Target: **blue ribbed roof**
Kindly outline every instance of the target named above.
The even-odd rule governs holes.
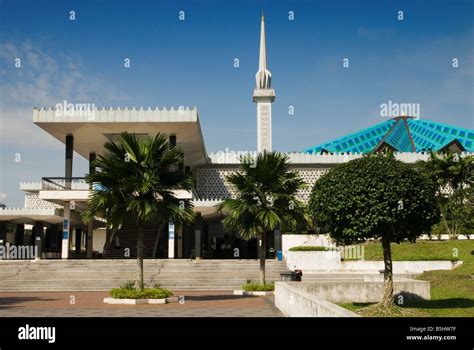
[[[474,152],[474,130],[457,127],[427,120],[415,119],[408,117],[397,117],[376,125],[342,137],[304,150],[304,152],[311,153],[319,153],[323,152],[338,153],[366,153],[374,150],[378,150],[388,146],[395,151],[402,152],[418,152],[430,150],[437,151],[453,143],[458,143],[467,151]]]

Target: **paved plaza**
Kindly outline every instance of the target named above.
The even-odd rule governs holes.
[[[0,292],[0,317],[283,317],[282,313],[274,306],[274,296],[259,297],[241,296],[234,296],[231,291],[174,292],[174,296],[180,297],[181,301],[160,305],[109,305],[103,303],[103,298],[108,296],[107,292],[72,292]]]

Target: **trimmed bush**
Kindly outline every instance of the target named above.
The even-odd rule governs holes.
[[[297,246],[289,249],[289,251],[334,251],[338,250],[336,248],[319,246]]]
[[[270,291],[274,291],[274,283],[260,284],[252,283],[248,283],[244,285],[243,284],[242,289],[247,292],[256,291],[265,291],[263,292]]]
[[[127,288],[121,288],[115,288],[110,291],[110,296],[117,299],[161,299],[166,298],[172,296],[172,292],[166,289],[160,288],[145,288],[144,290],[140,290]]]

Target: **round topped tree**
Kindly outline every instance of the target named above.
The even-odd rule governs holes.
[[[346,244],[371,238],[380,239],[383,249],[385,270],[384,275],[384,294],[381,304],[386,307],[393,305],[393,275],[390,243],[399,243],[404,240],[415,241],[420,235],[429,233],[433,224],[437,222],[439,216],[436,199],[436,187],[430,180],[406,164],[396,160],[392,155],[384,155],[378,154],[363,157],[335,167],[317,181],[312,191],[309,203],[309,212],[319,227],[324,227],[331,237],[340,243]]]

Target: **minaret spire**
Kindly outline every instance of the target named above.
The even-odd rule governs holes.
[[[271,105],[275,98],[275,91],[271,87],[271,74],[267,67],[266,43],[265,26],[263,11],[262,9],[260,41],[259,62],[259,68],[256,74],[256,88],[253,94],[253,100],[257,105],[257,152],[272,151],[272,110]]]
[[[259,69],[256,75],[256,89],[269,89],[271,86],[271,74],[267,67],[266,43],[265,26],[264,15],[262,9],[261,26],[260,40],[259,63]]]

